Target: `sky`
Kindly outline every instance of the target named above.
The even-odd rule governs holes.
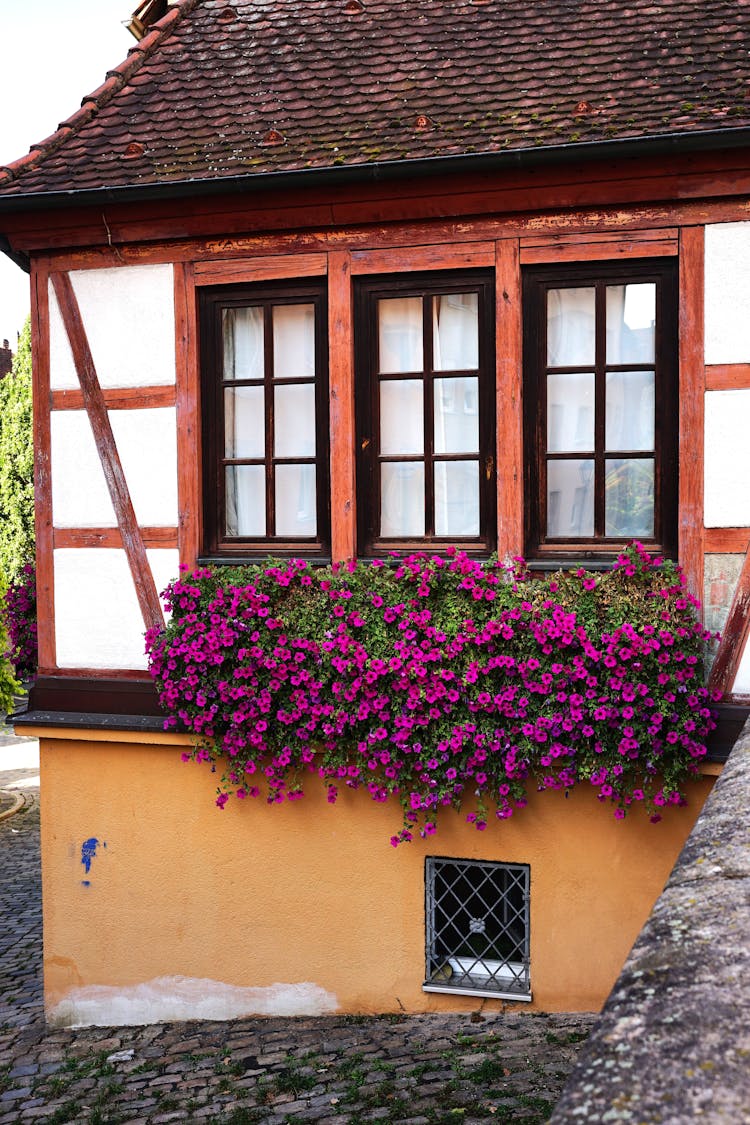
[[[82,98],[103,83],[107,71],[122,61],[136,41],[124,25],[138,5],[138,0],[0,0],[0,24],[3,30],[3,49],[0,70],[0,167],[26,154],[33,143],[46,138],[80,106]],[[0,341],[7,338],[14,352],[18,334],[29,311],[29,277],[6,256],[0,252]]]

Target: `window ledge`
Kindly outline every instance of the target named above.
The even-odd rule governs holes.
[[[474,987],[462,987],[426,982],[422,985],[422,992],[463,996],[472,996],[522,1002],[532,1002],[532,992],[505,991],[478,986]]]

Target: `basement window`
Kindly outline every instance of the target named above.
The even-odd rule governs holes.
[[[469,860],[431,857],[426,860],[426,976],[423,988],[426,992],[476,995],[524,1001],[531,1001],[529,966],[529,898],[530,870],[528,866]]]

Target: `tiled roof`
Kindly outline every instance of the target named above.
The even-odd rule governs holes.
[[[420,0],[179,0],[58,132],[0,174],[0,196],[131,187],[475,154],[750,127],[750,0]]]

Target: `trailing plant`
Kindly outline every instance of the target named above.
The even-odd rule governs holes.
[[[196,734],[195,751],[182,756],[223,770],[216,802],[262,796],[270,803],[299,799],[307,777],[318,774],[334,803],[340,787],[365,788],[376,802],[396,796],[403,807],[404,823],[393,844],[434,833],[440,808],[470,806],[465,818],[481,830],[491,817],[508,818],[527,803],[527,789],[568,790],[584,782],[621,818],[632,804],[642,804],[655,822],[667,806],[685,804],[684,781],[697,770],[714,723],[702,675],[706,637],[679,569],[635,544],[621,555],[610,572],[597,575],[584,571],[530,576],[523,561],[481,563],[455,551],[445,559],[418,553],[407,558],[316,568],[298,559],[182,575],[165,592],[172,617],[165,630],[147,633],[150,666],[167,719],[164,725]]]
[[[9,585],[3,596],[0,612],[0,619],[4,622],[7,634],[7,647],[2,648],[15,671],[16,676],[22,680],[31,679],[35,674],[37,662],[36,576],[34,564],[27,563],[22,566],[19,574]]]

